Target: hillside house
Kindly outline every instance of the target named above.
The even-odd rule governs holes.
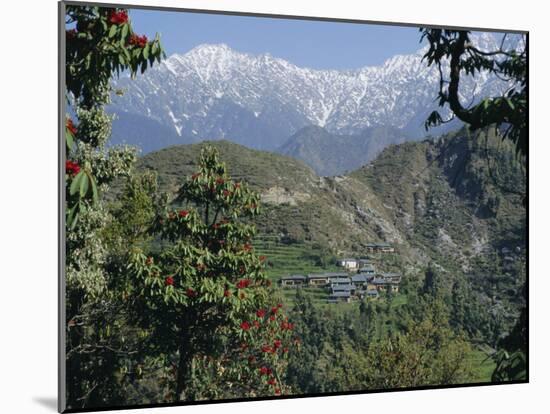
[[[331,294],[339,292],[348,292],[352,295],[354,295],[356,290],[356,286],[349,284],[351,285],[334,285],[330,287],[329,292]]]
[[[343,291],[339,292],[335,292],[330,294],[327,301],[328,303],[347,302],[347,303],[351,302],[351,292],[347,291]]]
[[[311,286],[325,286],[329,284],[332,280],[342,278],[347,278],[348,275],[345,273],[325,273],[321,274],[311,274],[307,275],[307,284]]]
[[[336,277],[338,278],[333,278],[329,280],[331,287],[334,286],[351,285],[351,279],[348,277]]]
[[[351,282],[358,288],[364,288],[367,284],[374,276],[363,274],[356,274],[358,275],[353,275],[351,278]]]
[[[395,251],[394,247],[393,247],[388,243],[369,243],[371,244],[367,244],[367,251],[371,253],[394,253]]]
[[[338,260],[337,265],[349,270],[356,270],[359,266],[359,261],[353,258],[346,258]]]
[[[393,293],[397,293],[399,290],[399,283],[394,282],[393,283],[391,279],[382,277],[377,277],[373,279],[372,283],[372,287],[376,289],[378,292],[387,290],[390,286]],[[367,288],[368,289],[372,288],[370,284]]]
[[[362,274],[369,275],[373,275],[377,272],[376,271],[375,267],[371,264],[366,264],[359,268],[359,273]]]
[[[373,299],[375,299],[379,297],[379,293],[377,289],[367,289],[367,291],[365,293],[365,297]]]
[[[306,276],[302,275],[289,275],[291,276],[286,276],[281,278],[280,281],[281,286],[286,288],[290,288],[301,287],[305,285],[307,280]]]

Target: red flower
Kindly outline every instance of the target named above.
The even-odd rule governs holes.
[[[66,163],[66,174],[73,176],[77,175],[80,171],[80,166],[76,163],[69,160],[67,160]]]
[[[197,292],[191,288],[187,288],[186,293],[187,296],[191,298],[197,296]]]
[[[189,214],[190,213],[186,210],[180,210],[178,214],[179,214],[179,216],[184,218],[188,216]]]
[[[227,297],[231,296],[231,291],[230,291],[226,289],[225,291],[224,289],[224,296]]]
[[[244,321],[245,322],[242,322],[240,326],[242,330],[247,331],[250,329],[250,324],[248,322]]]
[[[282,303],[278,303],[277,306],[278,308],[282,308],[283,307]]]
[[[259,321],[255,320],[253,323],[255,328],[259,328],[260,326],[260,325]]]
[[[228,190],[224,190],[223,193],[224,196],[227,197],[231,195],[232,193]]]
[[[256,314],[258,318],[262,318],[264,317],[266,313],[264,309],[259,309],[256,313]]]
[[[262,256],[264,255],[260,256],[259,255],[259,260],[262,262],[266,260],[266,256]]]
[[[274,392],[276,395],[280,395],[281,394],[281,390],[278,388],[277,387],[274,391]]]
[[[69,131],[70,133],[74,135],[77,133],[77,129],[72,120],[73,119],[67,118],[66,123],[66,127]]]
[[[128,44],[136,46],[143,48],[147,45],[148,40],[146,35],[141,36],[134,34],[133,33],[130,37]]]
[[[271,385],[275,385],[276,384],[276,380],[274,378],[270,378],[267,382],[267,384]]]
[[[265,346],[262,346],[261,351],[265,353],[269,353],[273,351],[272,349],[273,348],[267,345],[263,345]]]
[[[77,30],[75,29],[70,29],[66,31],[66,37],[69,39],[73,39],[75,38],[77,34]]]
[[[168,286],[172,286],[174,283],[174,278],[171,276],[167,276],[169,277],[166,277],[165,281],[165,285]]]
[[[243,247],[243,250],[248,252],[248,251],[252,250],[252,247],[250,243],[246,243]]]
[[[275,340],[274,343],[274,348],[277,349],[281,347],[282,343],[280,340]]]
[[[225,183],[223,182],[225,182],[223,178],[220,177],[216,179],[216,184],[220,185],[223,184]]]
[[[260,369],[259,367],[259,371],[261,375],[269,375],[271,372],[272,371],[268,368],[264,366],[263,365]]]
[[[275,315],[271,315],[269,319],[271,321],[275,321],[276,317],[275,319]]]
[[[121,11],[112,10],[109,15],[109,22],[117,25],[124,24],[128,22],[128,15],[126,10],[119,10]]]
[[[248,279],[241,279],[236,285],[237,289],[242,289],[247,288],[250,284],[250,280]]]
[[[286,347],[282,349],[283,354],[284,353],[287,353],[288,352],[288,348]]]
[[[274,314],[276,314],[277,313],[279,308],[277,307],[272,307],[271,309],[271,313]]]

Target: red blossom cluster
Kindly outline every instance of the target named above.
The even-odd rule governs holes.
[[[189,215],[189,211],[185,210],[180,210],[178,214],[180,217],[184,218],[188,216]]]
[[[223,193],[224,197],[228,197],[228,196],[232,195],[232,192],[228,190],[224,190]]]
[[[246,243],[243,247],[243,250],[247,252],[248,252],[252,250],[252,247],[250,243]]]
[[[270,375],[272,374],[272,370],[270,368],[263,366],[259,368],[259,371],[261,375]]]
[[[128,14],[126,10],[122,10],[118,11],[116,10],[112,10],[109,15],[109,22],[117,25],[124,24],[128,22]]]
[[[224,289],[224,297],[228,297],[231,296],[231,291],[230,291],[226,289],[225,291]]]
[[[77,175],[80,171],[80,166],[76,163],[69,160],[67,160],[66,163],[66,174],[73,176]]]
[[[174,278],[171,276],[167,276],[169,277],[166,277],[165,281],[165,285],[168,286],[173,286],[174,284]]]
[[[71,134],[76,135],[77,131],[77,129],[72,120],[73,119],[67,118],[66,123],[66,128],[68,129]]]
[[[128,43],[130,44],[128,45],[136,46],[140,48],[144,48],[147,44],[148,40],[146,35],[144,35],[140,36],[135,34],[132,34],[129,39]]]
[[[260,309],[256,312],[256,316],[259,318],[263,318],[266,314],[266,311],[264,309]]]
[[[250,280],[248,279],[240,279],[236,285],[237,289],[243,289],[249,287],[250,283]]]
[[[196,297],[198,294],[195,290],[191,288],[187,288],[186,293],[186,295],[190,298]]]
[[[225,183],[225,180],[222,178],[220,177],[216,179],[216,184],[221,185]]]
[[[281,324],[281,329],[284,330],[293,330],[294,326],[294,324],[287,321],[283,321]]]
[[[267,259],[266,256],[262,256],[264,255],[260,256],[259,255],[259,260],[262,262],[266,260]]]
[[[245,321],[241,323],[240,326],[243,331],[248,331],[250,328],[250,326],[249,322]]]

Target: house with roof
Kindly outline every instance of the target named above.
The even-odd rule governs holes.
[[[347,278],[349,274],[345,273],[324,273],[320,274],[307,274],[307,284],[310,286],[325,286],[331,283],[332,280],[343,278]]]
[[[337,263],[339,267],[340,266],[346,269],[351,270],[356,270],[359,266],[359,262],[357,259],[351,258],[345,258],[343,259],[339,259]]]
[[[368,298],[375,299],[379,297],[379,293],[377,289],[367,289],[365,293],[365,297]]]
[[[340,292],[335,292],[330,294],[327,301],[328,303],[347,302],[347,303],[351,302],[351,292],[347,291],[338,291]]]
[[[376,272],[374,265],[370,264],[366,264],[359,268],[359,273],[369,275],[374,275]]]
[[[380,291],[384,291],[388,289],[388,287],[390,287],[392,292],[397,293],[399,290],[399,284],[391,280],[393,279],[376,276],[372,281],[367,287],[367,290],[374,288],[375,289],[380,292]]]
[[[288,275],[290,276],[285,276],[280,279],[279,281],[282,287],[286,288],[290,288],[301,287],[305,285],[306,285],[306,283],[307,279],[305,275]]]
[[[351,283],[355,285],[357,289],[361,289],[365,287],[369,281],[373,279],[375,275],[360,274],[356,274],[358,275],[353,275],[351,278]]]

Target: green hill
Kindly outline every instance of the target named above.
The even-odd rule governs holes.
[[[420,281],[428,262],[435,262],[442,270],[448,296],[456,279],[467,281],[478,301],[500,315],[506,324],[512,321],[521,302],[518,292],[525,276],[525,210],[522,206],[525,176],[509,148],[492,135],[471,137],[462,130],[437,139],[388,146],[374,161],[343,177],[320,177],[303,162],[287,156],[249,149],[227,141],[217,141],[171,147],[145,156],[139,161],[139,168],[157,170],[161,189],[173,193],[186,176],[194,173],[201,148],[205,145],[213,145],[219,149],[221,157],[227,164],[229,172],[234,178],[247,181],[262,196],[263,212],[256,222],[259,234],[256,246],[271,256],[269,273],[274,277],[287,273],[308,272],[331,266],[331,257],[343,255],[365,256],[367,243],[383,241],[394,244],[398,254],[376,257],[378,268],[388,271],[399,271],[411,279]]]

